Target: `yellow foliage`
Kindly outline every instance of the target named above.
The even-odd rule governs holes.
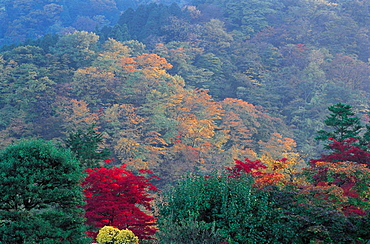
[[[103,44],[104,52],[100,53],[98,59],[111,59],[116,60],[124,58],[128,56],[129,56],[129,48],[123,45],[122,43],[111,38],[107,38],[109,39]]]
[[[156,155],[152,155],[149,160],[144,160],[144,159],[139,157],[135,158],[130,158],[127,160],[121,160],[122,162],[123,163],[127,165],[129,169],[135,170],[144,169],[152,169],[156,167],[157,165],[157,163]]]
[[[165,146],[168,146],[168,144],[161,136],[161,134],[156,131],[150,131],[145,134],[145,137],[143,141],[144,145],[145,148],[151,151],[151,155],[153,156],[161,154],[162,155],[166,154]]]
[[[285,137],[278,133],[272,133],[270,139],[266,142],[259,141],[259,143],[262,149],[261,151],[263,155],[268,155],[268,156],[276,159],[287,158],[298,158],[299,154],[294,151],[295,147],[296,147],[296,143],[293,139]]]
[[[75,99],[73,99],[71,100],[72,104],[72,108],[73,112],[76,116],[80,116],[80,117],[84,116],[89,113],[89,109],[87,107],[87,103],[83,101],[79,101]]]
[[[97,239],[98,244],[109,243],[113,243],[115,238],[115,236],[117,236],[120,231],[120,230],[111,226],[103,226],[105,227],[101,228],[98,234],[96,239]]]
[[[146,137],[144,141],[146,144],[157,145],[167,146],[169,144],[162,138],[160,133],[156,131],[150,131],[146,133]]]
[[[270,173],[275,173],[279,174],[281,179],[281,183],[285,183],[290,182],[298,183],[298,181],[302,182],[302,179],[297,177],[297,173],[301,172],[302,169],[305,165],[305,163],[297,152],[295,152],[296,143],[293,139],[284,137],[278,133],[272,133],[270,138],[268,142],[264,142],[260,141],[259,144],[263,149],[261,150],[262,154],[260,158],[261,162],[268,167],[268,168],[263,171]]]
[[[246,157],[249,159],[253,160],[257,159],[257,153],[253,151],[253,150],[249,148],[245,148],[245,146],[240,144],[234,144],[230,149],[226,151],[227,155],[229,155],[229,158],[227,158],[227,162],[230,162],[230,165],[232,162],[232,166],[234,164],[233,159],[236,159]]]
[[[144,122],[144,118],[136,114],[135,108],[130,104],[124,104],[118,105],[120,104],[115,104],[110,107],[106,108],[104,111],[104,116],[105,120],[110,121],[108,122],[121,123],[121,125],[124,121],[122,120],[125,120],[125,124],[138,124],[142,122]]]
[[[133,232],[127,229],[125,230],[121,230],[117,236],[116,237],[116,242],[114,243],[130,244],[134,244],[138,243],[138,237],[135,236]]]
[[[127,229],[123,230],[120,230],[114,227],[110,226],[103,226],[105,227],[101,228],[97,236],[97,244],[138,244],[139,239],[135,235],[132,231]]]
[[[141,145],[136,140],[129,138],[121,137],[117,142],[116,146],[114,146],[115,152],[116,153],[118,154],[120,158],[129,158],[134,157],[136,152],[138,151],[138,147]]]

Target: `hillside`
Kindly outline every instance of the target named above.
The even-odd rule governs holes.
[[[104,147],[112,151],[114,157],[134,168],[146,167],[155,170],[167,182],[186,172],[197,169],[202,171],[231,164],[233,158],[259,158],[267,154],[279,157],[285,153],[298,154],[304,158],[312,158],[323,152],[314,138],[317,131],[323,128],[328,106],[340,102],[352,105],[355,113],[366,123],[369,110],[370,75],[369,0],[344,1],[268,0],[235,1],[231,0],[180,2],[171,4],[167,2],[151,3],[136,1],[100,1],[3,1],[0,18],[2,47],[0,65],[1,72],[0,129],[3,148],[16,139],[35,137],[62,142],[69,133],[86,129],[92,125],[104,135]]]

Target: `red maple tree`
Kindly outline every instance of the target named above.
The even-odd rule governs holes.
[[[258,187],[262,187],[262,186],[279,184],[284,177],[282,173],[274,172],[264,172],[268,167],[259,160],[252,161],[245,156],[245,161],[237,160],[239,159],[234,159],[235,163],[234,167],[229,167],[225,169],[232,173],[228,176],[236,178],[242,173],[246,173],[252,176],[255,181],[253,185]],[[284,158],[278,162],[284,162],[288,159]],[[274,171],[275,169],[271,169]]]
[[[363,150],[359,147],[358,143],[359,139],[354,138],[350,138],[342,141],[338,141],[332,138],[328,138],[333,141],[328,145],[335,151],[328,155],[321,155],[321,158],[317,159],[311,159],[310,161],[313,165],[317,162],[345,162],[345,161],[358,163],[361,164],[365,164],[370,165],[370,153]]]
[[[151,204],[153,197],[149,196],[149,191],[156,192],[159,190],[153,186],[151,180],[158,177],[153,174],[150,170],[138,170],[141,175],[137,175],[126,169],[126,164],[120,167],[105,167],[93,169],[86,169],[88,175],[82,184],[85,188],[84,191],[86,205],[82,206],[86,211],[85,216],[87,220],[85,224],[100,228],[106,226],[113,226],[122,229],[128,229],[132,231],[141,239],[151,239],[158,229],[156,227],[156,219],[147,213],[153,210]],[[90,231],[88,235],[95,238],[98,232]]]

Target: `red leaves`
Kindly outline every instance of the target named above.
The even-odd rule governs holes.
[[[235,159],[233,160],[237,163],[236,164],[233,168],[228,167],[227,170],[228,170],[234,174],[230,176],[239,176],[241,172],[248,173],[253,175],[261,173],[257,170],[268,168],[266,166],[262,164],[260,160],[252,161],[245,157],[245,162]]]
[[[306,49],[308,48],[304,45],[306,44],[303,44],[299,43],[294,45],[301,51],[304,51],[302,50]]]
[[[351,205],[345,205],[347,206],[343,206],[342,210],[346,217],[347,216],[363,216],[367,214],[366,212],[365,212],[359,207]]]
[[[233,160],[237,163],[236,164],[233,168],[228,168],[226,169],[232,173],[229,177],[236,178],[242,173],[242,172],[251,175],[255,180],[254,186],[259,186],[274,185],[280,183],[280,182],[283,177],[284,176],[280,173],[272,172],[264,172],[268,167],[265,165],[259,160],[252,161],[247,158],[245,158],[245,162],[235,159]]]
[[[370,170],[363,164],[359,164],[352,162],[317,162],[311,166],[303,170],[302,178],[298,183],[288,182],[283,180],[283,174],[278,172],[279,167],[268,167],[259,160],[252,161],[245,157],[245,162],[235,159],[235,166],[226,169],[231,173],[228,177],[235,178],[239,177],[243,173],[251,175],[255,181],[253,185],[259,188],[265,186],[274,185],[287,186],[292,184],[296,186],[297,192],[297,196],[301,201],[313,204],[330,206],[336,209],[341,210],[344,215],[349,216],[361,216],[366,215],[365,210],[370,208],[370,204],[367,193],[370,188]],[[277,165],[285,164],[289,161],[284,157],[282,160],[276,161]]]
[[[354,198],[360,198],[359,193],[354,190],[353,189],[353,188],[356,184],[356,180],[352,180],[354,181],[347,181],[343,184],[341,185],[341,189],[342,188],[344,192],[344,196],[346,196]]]
[[[106,168],[104,167],[97,169],[86,169],[88,176],[82,184],[85,188],[84,192],[86,204],[83,207],[86,211],[85,217],[87,218],[86,224],[100,228],[107,225],[111,226],[115,226],[120,229],[129,229],[135,233],[140,239],[151,239],[151,236],[157,231],[156,224],[156,219],[152,216],[147,214],[149,210],[152,211],[151,202],[154,199],[147,193],[149,190],[158,191],[150,181],[153,178],[158,178],[149,170],[141,170],[140,173],[145,174],[149,174],[150,178],[140,175],[135,175],[130,171],[126,170],[126,166]]]
[[[309,168],[304,169],[304,173],[310,180],[309,184],[314,187],[324,189],[330,187],[337,190],[337,198],[334,202],[342,211],[345,216],[361,216],[365,215],[364,209],[370,209],[370,204],[367,195],[370,185],[370,170],[363,164],[359,164],[352,162],[337,162],[333,163],[327,162],[317,162]],[[326,192],[327,196],[333,195],[333,192]]]
[[[365,208],[369,208],[369,200],[365,197],[363,193],[368,191],[369,187],[369,179],[370,170],[365,165],[370,166],[370,154],[360,148],[359,139],[352,138],[346,139],[340,142],[332,138],[328,138],[333,141],[329,144],[334,152],[328,155],[321,155],[321,159],[311,159],[310,161],[312,166],[305,171],[307,172],[311,172],[313,182],[311,182],[317,186],[332,185],[339,187],[342,191],[343,198],[340,202],[344,215],[349,216],[362,216],[367,214],[364,211]]]
[[[148,179],[159,179],[161,178],[155,175],[154,174],[151,170],[147,169],[140,169],[138,172],[142,174],[147,174],[151,177]],[[157,191],[159,190],[157,189],[153,186],[150,187],[154,187],[156,192]]]
[[[355,145],[358,143],[359,139],[351,138],[339,142],[332,138],[328,138],[333,141],[333,142],[328,145],[335,151],[331,154],[327,155],[321,155],[321,159],[311,159],[310,161],[313,165],[317,162],[325,161],[326,162],[343,162],[347,161],[354,162],[361,164],[370,164],[370,153],[367,152],[360,149],[358,145]]]
[[[106,163],[112,163],[110,162],[117,160],[115,159],[107,159],[103,161]]]

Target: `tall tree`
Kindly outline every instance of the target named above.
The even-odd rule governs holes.
[[[0,166],[0,218],[2,223],[0,227],[0,243],[64,243],[77,244],[90,243],[84,233],[83,209],[79,207],[83,202],[82,188],[80,184],[84,175],[82,170],[72,153],[64,149],[57,148],[48,142],[37,140],[31,140],[17,143],[8,147],[1,153]]]
[[[319,141],[329,142],[331,138],[339,142],[343,141],[350,138],[356,138],[356,139],[360,138],[359,135],[360,132],[363,127],[361,124],[360,120],[354,113],[351,106],[342,103],[338,103],[327,108],[331,113],[324,122],[326,126],[331,128],[329,131],[323,130],[318,131],[318,136],[314,138]],[[328,149],[333,149],[330,145],[326,144],[325,147]]]

